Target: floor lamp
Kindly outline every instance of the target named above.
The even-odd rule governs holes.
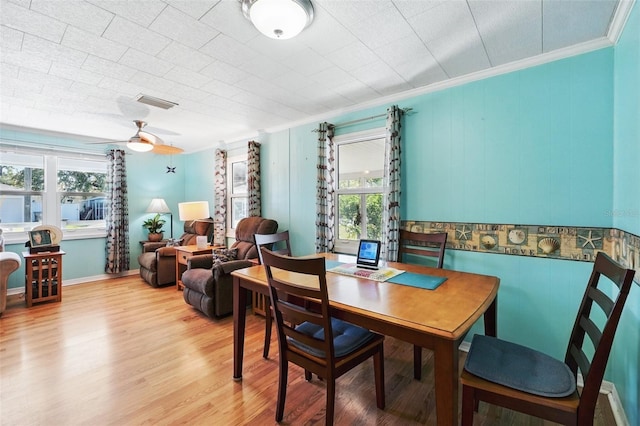
[[[173,228],[172,213],[164,199],[160,198],[155,198],[151,200],[151,201],[146,211],[147,213],[170,214],[170,236],[169,245],[173,243]]]
[[[206,201],[196,201],[192,202],[184,202],[178,204],[179,212],[179,217],[181,221],[195,221],[202,222],[213,223],[213,221],[210,217],[209,207],[209,203]],[[213,235],[213,231],[212,234],[206,237],[209,239],[208,244]]]

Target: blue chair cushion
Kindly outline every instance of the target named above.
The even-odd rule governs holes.
[[[335,357],[341,357],[349,354],[374,338],[376,334],[364,328],[331,317],[331,323],[333,336]],[[308,322],[304,322],[296,327],[297,331],[317,339],[324,340],[324,328],[318,325]],[[290,344],[312,355],[323,358],[325,357],[324,351],[320,351],[294,339],[289,339]]]
[[[546,397],[563,397],[571,395],[576,389],[576,379],[570,369],[565,363],[538,351],[493,337],[481,335],[474,335],[464,368],[469,372],[486,380],[518,390]]]

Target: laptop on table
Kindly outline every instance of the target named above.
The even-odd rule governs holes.
[[[381,248],[381,242],[377,240],[370,240],[366,239],[359,241],[359,246],[357,256],[356,265],[358,268],[362,268],[376,270],[378,269],[378,266]]]

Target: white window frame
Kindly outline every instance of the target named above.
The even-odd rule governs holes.
[[[227,165],[226,163],[227,175],[226,183],[227,189],[227,201],[226,234],[227,238],[235,238],[235,229],[233,221],[233,209],[234,201],[241,199],[245,199],[248,215],[248,179],[247,182],[247,192],[233,192],[233,164],[243,162],[247,163],[248,168],[248,153],[236,155],[227,157]]]
[[[339,145],[366,141],[376,139],[386,139],[386,129],[383,127],[378,128],[335,136],[333,140],[335,147],[335,158],[336,164],[334,181],[336,185],[334,199],[334,205],[336,210],[334,226],[336,238],[334,245],[334,250],[339,253],[356,254],[358,249],[358,241],[354,240],[338,239],[339,229],[339,203],[338,199],[339,195],[352,193],[355,192],[363,194],[363,198],[367,194],[383,192],[383,199],[387,200],[389,188],[383,175],[383,187],[365,188],[358,188],[357,190],[347,189],[342,190],[338,188],[339,184],[338,176],[339,168]],[[385,161],[388,154],[385,146],[385,149],[383,161]]]
[[[43,156],[44,162],[44,191],[40,192],[42,199],[42,217],[40,223],[34,222],[33,227],[42,224],[52,224],[62,229],[61,218],[61,196],[65,192],[58,192],[57,185],[58,158],[74,158],[109,163],[104,155],[79,153],[67,151],[47,150],[42,150],[35,148],[8,147],[0,144],[0,153],[5,152],[27,155]],[[68,230],[63,229],[63,240],[106,237],[106,228],[104,224],[99,227],[93,227],[88,229]],[[28,240],[28,233],[32,227],[26,226],[22,230],[13,232],[4,230],[3,237],[6,244],[22,243]],[[22,195],[25,191],[5,190],[0,192],[3,196]],[[106,195],[103,193],[96,193],[96,195]]]

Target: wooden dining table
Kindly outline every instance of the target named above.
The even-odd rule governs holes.
[[[500,281],[498,277],[402,263],[388,262],[387,266],[415,274],[444,277],[445,281],[433,290],[406,285],[375,281],[363,278],[327,272],[327,283],[332,316],[372,330],[434,351],[434,364],[437,425],[453,425],[458,423],[458,412],[459,360],[458,347],[473,324],[484,315],[485,334],[496,336],[497,295]],[[258,265],[232,272],[233,277],[234,329],[234,380],[241,380],[243,357],[246,312],[249,290],[268,296],[268,287],[264,266]],[[328,261],[350,263],[356,261],[352,255],[322,254]]]

